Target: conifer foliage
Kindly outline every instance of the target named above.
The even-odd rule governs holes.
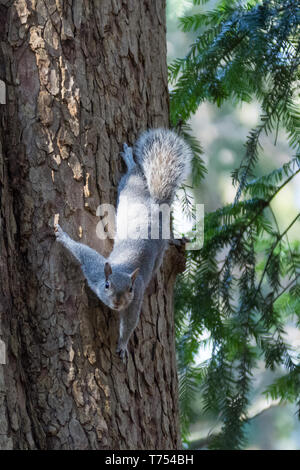
[[[300,355],[289,346],[285,332],[286,324],[292,320],[300,327],[300,243],[289,241],[290,229],[300,222],[300,213],[285,227],[279,227],[271,206],[273,199],[300,171],[300,148],[299,73],[300,53],[299,37],[300,29],[300,3],[293,0],[234,1],[223,0],[216,3],[215,9],[180,18],[182,31],[194,31],[199,33],[186,56],[173,62],[170,67],[171,97],[171,122],[188,133],[187,121],[203,101],[207,100],[220,106],[228,99],[238,102],[258,100],[262,111],[259,124],[249,133],[239,167],[232,174],[233,184],[236,188],[236,198],[231,204],[205,215],[204,245],[201,250],[187,252],[187,269],[178,281],[176,291],[176,324],[180,382],[180,392],[183,435],[187,438],[191,412],[191,398],[200,392],[204,411],[214,411],[222,423],[222,430],[208,441],[211,449],[242,449],[246,443],[246,426],[254,373],[257,361],[263,359],[266,368],[276,371],[281,366],[287,371],[264,392],[274,399],[296,402],[300,418]],[[260,177],[255,176],[256,165],[261,155],[261,138],[263,134],[274,133],[276,138],[279,128],[285,128],[293,155],[291,160],[270,174]],[[212,343],[212,357],[198,368],[195,358],[201,344],[203,331],[209,331],[208,341]],[[200,149],[192,139],[196,151],[194,184],[204,176],[203,165],[199,157]],[[199,5],[206,1],[192,0]]]

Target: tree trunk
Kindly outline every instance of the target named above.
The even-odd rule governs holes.
[[[168,251],[153,293],[145,296],[140,322],[130,342],[128,363],[124,365],[115,353],[119,316],[102,305],[89,289],[77,264],[55,240],[53,232],[54,216],[71,236],[107,255],[113,246],[109,241],[101,242],[96,235],[96,209],[100,203],[115,203],[117,183],[124,169],[119,153],[123,142],[133,144],[139,132],[151,127],[168,126],[168,99],[166,53],[165,1],[157,0],[30,0],[1,0],[0,5],[0,78],[5,83],[6,103],[0,105],[0,336],[6,347],[6,365],[0,365],[0,449],[180,449],[178,417],[178,390],[175,355],[172,292],[176,273],[182,264],[182,254],[174,248]]]

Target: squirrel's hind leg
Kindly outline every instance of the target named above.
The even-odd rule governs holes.
[[[126,164],[127,168],[129,172],[133,169],[135,168],[136,164],[134,161],[133,156],[133,152],[131,147],[130,147],[125,143],[124,142],[123,148],[123,152],[120,153],[122,157]]]

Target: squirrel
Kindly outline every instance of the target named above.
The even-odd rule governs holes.
[[[119,338],[117,352],[123,361],[128,355],[127,345],[139,319],[144,293],[153,276],[160,266],[169,240],[164,237],[160,211],[162,205],[171,205],[176,191],[189,174],[192,157],[192,151],[185,141],[174,132],[166,129],[151,129],[143,133],[136,142],[133,149],[124,144],[121,155],[127,165],[127,171],[121,178],[118,188],[117,210],[116,217],[116,234],[114,242],[114,247],[109,257],[105,258],[93,249],[72,239],[56,223],[55,230],[57,241],[63,244],[75,257],[79,262],[89,286],[103,303],[120,314]],[[126,238],[120,235],[126,222],[132,236]],[[137,225],[141,228],[139,233],[136,229]],[[125,211],[130,208],[130,215]],[[169,219],[166,224],[170,227]]]

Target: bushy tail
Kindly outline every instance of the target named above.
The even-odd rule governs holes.
[[[157,202],[172,202],[175,192],[189,174],[190,170],[192,155],[190,147],[175,132],[165,129],[156,129],[144,132],[138,139],[134,147],[134,152],[137,162],[140,166],[145,176],[151,197]]]

